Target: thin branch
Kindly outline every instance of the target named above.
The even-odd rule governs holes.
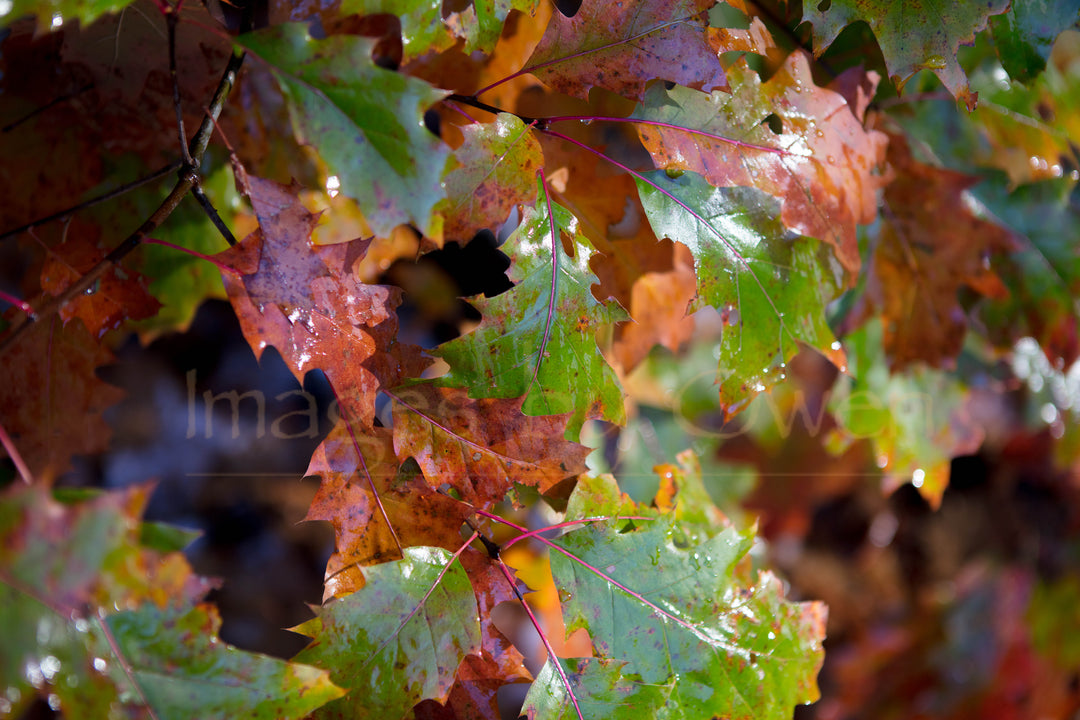
[[[239,276],[241,273],[235,269],[218,261],[213,257],[170,242],[154,238],[144,238],[143,244],[154,244],[170,248],[189,255],[209,262],[217,267],[222,272],[227,272],[231,274]]]
[[[0,129],[0,133],[5,133],[14,129],[23,123],[57,105],[74,98],[93,88],[93,83],[88,83],[71,93],[55,98],[48,103],[7,124]]]
[[[230,246],[235,246],[237,241],[229,228],[217,211],[208,197],[199,185],[194,185],[191,192],[216,228]]]
[[[16,323],[0,343],[0,356],[13,346],[34,324],[54,315],[65,305],[82,294],[107,272],[134,250],[171,215],[185,195],[198,183],[198,177],[194,168],[182,165],[176,185],[149,218],[101,261],[60,295],[44,302],[33,315],[29,314]],[[243,52],[234,52],[227,64],[205,118],[190,145],[189,152],[193,162],[201,161],[209,142],[217,118],[235,82],[244,58]]]
[[[36,220],[0,234],[0,242],[9,239],[38,226],[69,216],[77,212],[107,201],[150,183],[179,170],[183,165],[183,161],[175,161],[146,176],[130,182],[64,210]]]
[[[179,7],[174,11],[171,7],[164,10],[168,35],[168,48],[170,75],[172,83],[173,103],[176,116],[179,138],[184,165],[194,167],[196,164],[189,151],[183,117],[182,107],[176,65],[176,32],[179,19]]]

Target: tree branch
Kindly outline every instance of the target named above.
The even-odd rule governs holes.
[[[32,314],[26,316],[16,323],[0,343],[0,356],[16,343],[36,322],[49,318],[58,312],[60,308],[82,294],[109,270],[140,245],[146,237],[163,223],[198,182],[197,167],[207,148],[215,123],[234,84],[244,58],[244,52],[234,52],[227,65],[210,104],[207,114],[190,144],[189,155],[192,161],[192,165],[182,164],[178,173],[179,178],[172,190],[148,219],[102,260],[60,295],[47,301]]]

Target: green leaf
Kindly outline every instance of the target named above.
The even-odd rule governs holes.
[[[480,229],[497,230],[506,220],[512,208],[518,205],[532,203],[536,193],[534,179],[537,171],[543,164],[542,150],[534,135],[516,116],[500,112],[494,123],[470,124],[460,128],[465,140],[454,154],[460,165],[446,176],[446,188],[448,199],[444,232],[447,238],[468,241]]]
[[[843,344],[848,356],[847,375],[840,377],[829,399],[828,408],[843,428],[840,435],[849,439],[869,438],[873,444],[879,467],[896,482],[903,483],[910,479],[932,504],[937,505],[948,484],[951,458],[973,453],[980,447],[983,435],[966,406],[969,391],[955,374],[919,366],[910,367],[902,374],[890,374],[882,343],[883,333],[881,321],[876,319],[844,337]]]
[[[511,10],[516,10],[531,15],[535,13],[539,0],[474,0],[464,10],[451,14],[446,20],[458,38],[465,38],[465,52],[470,53],[478,50],[484,53],[491,53],[502,32],[505,21]]]
[[[899,91],[911,76],[922,69],[930,69],[939,77],[947,89],[970,110],[974,110],[978,95],[970,91],[967,78],[956,57],[959,45],[972,43],[977,32],[986,27],[988,16],[1002,14],[1009,6],[1009,0],[965,0],[933,6],[913,5],[903,0],[832,0],[823,3],[809,2],[804,7],[804,20],[812,22],[815,54],[820,56],[845,26],[858,21],[866,21],[876,36],[893,83]]]
[[[346,697],[323,708],[315,715],[319,718],[375,717],[395,720],[411,715],[412,706],[428,697],[445,703],[461,659],[480,650],[480,627],[476,600],[471,584],[460,562],[450,552],[434,547],[406,547],[403,560],[364,568],[365,586],[357,592],[321,607],[316,618],[294,629],[315,639],[295,659],[331,669],[331,678],[350,692]]]
[[[529,415],[572,414],[565,437],[575,442],[585,418],[597,417],[620,424],[626,419],[622,392],[615,374],[596,345],[596,330],[628,317],[616,303],[600,303],[592,296],[591,286],[597,279],[588,265],[594,251],[571,212],[555,202],[550,203],[555,229],[548,214],[548,197],[541,182],[535,207],[526,209],[521,224],[502,249],[511,259],[511,278],[516,284],[513,289],[492,299],[474,301],[485,319],[473,332],[442,345],[431,353],[448,361],[452,371],[437,381],[444,386],[468,387],[470,397],[505,398],[525,396],[523,412]],[[565,253],[564,241],[570,241],[573,255]]]
[[[1008,12],[991,18],[990,25],[997,51],[1003,66],[1012,78],[1024,82],[1031,80],[1045,69],[1053,43],[1061,32],[1075,26],[1080,12],[1080,0],[1026,0],[1022,2],[1013,2]]]
[[[385,237],[398,225],[412,223],[428,236],[440,231],[433,207],[446,195],[441,185],[451,150],[424,128],[423,111],[448,95],[421,80],[377,67],[370,57],[375,40],[341,34],[321,41],[311,38],[303,24],[287,24],[240,37],[237,42],[267,62],[287,99],[294,131],[299,142],[313,146],[331,173],[339,178],[341,192],[356,200],[374,232]]]
[[[397,15],[401,24],[402,62],[406,63],[430,51],[442,51],[452,46],[456,41],[442,21],[442,0],[343,0],[341,7],[341,15],[358,14],[362,15],[383,14]]]
[[[343,695],[344,691],[332,683],[326,670],[234,649],[220,642],[216,636],[221,622],[213,605],[202,605],[181,610],[171,609],[163,611],[148,603],[137,610],[109,616],[107,621],[121,652],[126,659],[140,694],[161,720],[198,718],[247,718],[269,720],[306,717],[316,708]]]
[[[0,28],[25,16],[36,15],[38,23],[37,28],[44,31],[58,28],[63,24],[77,20],[84,28],[106,13],[117,12],[129,5],[132,0],[47,0],[43,3],[32,0],[15,0],[4,13],[0,14]]]
[[[180,553],[160,555],[144,548],[140,537],[144,524],[138,521],[149,495],[149,487],[100,494],[91,500],[63,505],[52,500],[43,486],[15,488],[0,499],[0,624],[6,631],[0,650],[0,673],[8,688],[5,696],[17,711],[38,696],[53,696],[68,717],[103,718],[125,716],[148,707],[157,718],[302,718],[319,705],[342,694],[329,680],[326,672],[227,648],[217,637],[219,621],[212,606],[190,607],[190,598],[205,593],[207,586],[194,577]],[[136,608],[112,615],[119,608]]]
[[[840,281],[828,250],[816,241],[795,235],[781,225],[779,201],[752,188],[715,188],[694,172],[673,179],[661,170],[639,175],[637,182],[644,210],[656,234],[685,244],[695,256],[699,298],[694,302],[697,308],[707,305],[717,308],[726,323],[719,354],[720,397],[727,413],[740,411],[753,397],[784,378],[786,363],[797,353],[801,342],[840,362],[834,336],[825,321],[825,307],[839,291]]]
[[[737,566],[752,545],[752,536],[729,528],[697,545],[681,548],[672,543],[675,524],[672,518],[660,518],[630,532],[620,532],[617,527],[594,522],[555,541],[570,554],[551,552],[552,573],[561,596],[568,633],[579,627],[589,631],[598,658],[629,662],[623,672],[648,685],[675,683],[666,702],[666,717],[790,718],[794,705],[817,699],[816,675],[823,657],[824,609],[819,603],[793,604],[784,601],[780,580],[765,572],[749,587]]]
[[[578,720],[578,708],[585,718],[609,718],[613,720],[639,720],[643,718],[661,716],[675,682],[674,678],[665,684],[645,684],[635,677],[622,675],[626,663],[594,658],[578,658],[560,659],[578,702],[577,710],[550,657],[534,681],[525,699],[522,711],[531,720]]]

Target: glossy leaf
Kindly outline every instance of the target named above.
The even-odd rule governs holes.
[[[423,81],[380,68],[371,59],[373,44],[369,39],[340,35],[319,41],[309,37],[305,25],[289,24],[243,36],[241,43],[269,64],[287,99],[297,140],[314,147],[332,174],[338,178],[341,192],[357,200],[373,230],[380,236],[387,236],[396,225],[413,223],[427,235],[438,230],[432,209],[446,194],[441,185],[450,150],[426,130],[421,119],[425,110],[446,95]]]
[[[557,12],[527,65],[533,74],[555,91],[587,99],[591,87],[600,87],[630,98],[640,97],[650,79],[662,79],[705,90],[726,87],[724,72],[705,32],[704,12],[714,4],[713,0],[680,0],[672,4],[655,0],[626,0],[614,3],[588,2],[570,19]]]
[[[793,53],[766,83],[742,61],[728,69],[732,93],[714,92],[708,95],[678,86],[668,90],[658,83],[650,88],[632,117],[659,123],[638,125],[638,134],[659,168],[695,171],[717,187],[734,185],[755,187],[782,200],[783,222],[793,229],[833,245],[838,259],[850,273],[859,269],[859,253],[855,230],[856,224],[872,222],[877,213],[877,193],[884,183],[880,170],[884,162],[886,139],[882,133],[862,128],[863,107],[850,107],[840,94],[814,84],[805,54]],[[774,115],[782,128],[775,133],[766,122]]]
[[[395,390],[393,395],[394,447],[399,458],[412,457],[417,461],[431,485],[437,487],[447,482],[468,504],[489,509],[512,489],[514,484],[535,485],[543,493],[562,480],[585,471],[584,459],[589,450],[583,446],[563,440],[567,417],[531,417],[521,413],[520,401],[513,399],[470,400],[462,389],[436,387],[430,384],[421,384]]]
[[[587,628],[599,658],[629,662],[623,670],[648,685],[674,684],[665,704],[670,717],[788,718],[794,705],[817,699],[816,676],[821,660],[825,610],[818,604],[791,604],[784,600],[780,581],[767,572],[746,586],[749,579],[738,563],[750,548],[751,538],[729,528],[708,539],[680,549],[673,542],[671,520],[657,519],[625,533],[607,524],[591,523],[555,541],[565,552],[552,551],[552,572],[565,600],[562,607],[568,630]]]
[[[438,548],[414,547],[405,550],[403,559],[364,569],[366,583],[361,591],[322,606],[316,618],[294,629],[313,638],[313,643],[295,659],[332,668],[331,678],[350,692],[346,697],[328,705],[315,714],[317,718],[347,718],[373,716],[393,720],[410,716],[413,705],[425,697],[445,701],[462,658],[478,649],[480,637],[476,603],[464,569],[449,552]]]
[[[970,91],[966,75],[956,56],[959,45],[972,43],[977,32],[985,28],[989,17],[1003,13],[1009,8],[1009,0],[966,1],[931,7],[911,6],[902,0],[832,0],[831,2],[809,3],[804,7],[804,19],[813,24],[815,54],[820,55],[836,38],[844,27],[854,22],[865,21],[873,31],[881,48],[892,81],[900,90],[913,74],[922,69],[932,70],[951,93],[972,111],[977,104],[977,94]]]
[[[540,146],[531,132],[516,116],[503,113],[497,116],[494,123],[468,125],[462,128],[464,143],[453,153],[460,165],[445,177],[448,202],[444,231],[447,238],[466,241],[481,229],[496,231],[507,219],[512,209],[520,204],[528,204],[534,202],[536,189],[534,177],[544,162]]]
[[[566,673],[579,700],[578,707],[585,718],[600,717],[627,720],[639,720],[643,717],[655,717],[661,715],[672,691],[674,679],[662,685],[646,684],[636,678],[622,675],[626,663],[596,658],[572,658],[558,661],[566,666]],[[522,710],[530,720],[576,720],[580,717],[550,659],[541,670],[526,697]]]
[[[449,362],[451,372],[437,381],[444,386],[468,387],[470,398],[511,398],[524,396],[523,412],[528,415],[572,414],[565,436],[574,441],[586,417],[598,417],[618,423],[625,417],[621,391],[614,373],[596,345],[596,331],[605,325],[626,318],[623,309],[596,301],[589,287],[596,280],[588,264],[593,253],[589,240],[579,232],[575,217],[558,203],[551,202],[554,224],[549,215],[547,194],[541,185],[535,207],[526,209],[522,222],[503,248],[512,261],[511,278],[516,284],[513,289],[493,299],[474,303],[486,318],[472,333],[446,343],[433,353]],[[572,257],[564,247],[568,240],[573,251]]]
[[[352,14],[369,15],[385,13],[398,16],[401,26],[401,37],[404,62],[433,51],[441,51],[453,45],[455,40],[441,20],[442,3],[440,0],[347,0],[341,3],[341,13],[345,15]]]
[[[189,718],[234,718],[240,716],[262,720],[308,717],[313,710],[343,695],[345,691],[331,682],[327,670],[238,650],[227,646],[216,639],[221,620],[214,605],[201,605],[182,610],[161,610],[150,604],[136,610],[112,615],[107,620],[117,645],[130,667],[131,675],[140,695],[162,720]]]
[[[637,181],[642,202],[656,234],[685,244],[693,253],[696,265],[698,296],[696,307],[711,306],[720,311],[726,325],[720,349],[718,374],[721,402],[727,412],[736,412],[755,396],[783,378],[785,366],[803,343],[843,363],[825,318],[825,306],[839,292],[840,280],[826,250],[812,239],[795,237],[780,223],[777,201],[751,188],[715,188],[693,172],[672,179],[666,172],[656,171],[642,175]]]
[[[366,240],[316,248],[310,239],[318,218],[299,203],[295,189],[252,177],[247,179],[247,191],[260,225],[260,231],[248,236],[236,247],[217,256],[219,262],[233,270],[221,273],[227,292],[246,338],[259,358],[267,345],[274,345],[300,383],[308,371],[319,368],[327,374],[348,419],[367,429],[374,421],[377,389],[397,384],[403,376],[417,376],[427,364],[416,346],[398,343],[396,309],[402,298],[399,288],[364,284],[352,272],[354,263],[368,248]]]

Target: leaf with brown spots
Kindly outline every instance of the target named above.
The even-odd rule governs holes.
[[[373,426],[377,390],[418,375],[428,363],[415,346],[397,342],[396,308],[401,302],[401,289],[361,283],[352,272],[353,261],[367,250],[367,240],[317,247],[309,240],[317,219],[297,200],[294,189],[254,177],[249,179],[248,193],[261,228],[232,249],[218,256],[219,261],[237,272],[222,272],[225,286],[244,333],[258,358],[268,344],[276,347],[300,383],[309,370],[320,369],[328,375],[347,418],[364,430]]]
[[[430,484],[437,487],[446,482],[459,493],[462,500],[482,509],[490,509],[494,503],[503,500],[514,484],[535,485],[542,493],[560,481],[586,471],[584,460],[590,449],[563,439],[568,416],[528,416],[521,413],[521,399],[470,399],[464,390],[421,384],[398,389],[389,394],[394,402],[394,448],[400,460],[410,456],[418,462]]]
[[[805,54],[791,54],[780,69],[765,83],[742,60],[728,69],[732,94],[717,92],[708,95],[679,86],[667,91],[660,83],[651,87],[633,117],[651,122],[638,125],[639,135],[659,168],[695,171],[716,187],[737,185],[755,187],[782,200],[782,220],[788,227],[833,245],[837,257],[849,273],[857,273],[860,263],[855,224],[873,222],[877,209],[877,193],[884,183],[881,173],[887,139],[882,133],[865,130],[859,118],[862,108],[851,108],[841,95],[814,84]]]
[[[716,0],[679,0],[672,2],[657,0],[616,0],[612,2],[585,2],[571,19],[557,12],[549,24],[546,32],[525,68],[555,91],[587,99],[591,88],[600,87],[630,98],[640,98],[651,79],[668,80],[707,91],[727,87],[727,79],[706,33],[706,12]]]
[[[327,521],[335,528],[336,550],[327,563],[324,597],[344,596],[363,587],[362,567],[400,559],[403,547],[430,545],[455,550],[462,544],[460,528],[471,512],[469,507],[431,489],[415,466],[401,465],[396,461],[390,429],[379,428],[355,435],[345,423],[339,423],[315,451],[306,474],[320,476],[321,484],[305,519]]]
[[[454,152],[460,166],[447,175],[445,182],[448,200],[443,236],[465,242],[481,229],[496,231],[507,219],[512,208],[520,204],[529,204],[535,199],[535,173],[544,164],[541,149],[530,129],[515,116],[504,113],[497,116],[494,123],[468,125],[462,128],[465,143]]]

